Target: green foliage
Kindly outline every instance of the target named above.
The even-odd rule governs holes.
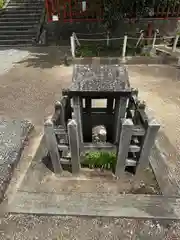
[[[0,0],[0,10],[4,5],[5,1],[4,0]]]
[[[133,0],[135,1],[129,0],[120,0],[118,5],[117,1],[111,0],[104,0],[104,23],[105,27],[109,29],[113,29],[115,27],[117,20],[123,19],[125,17],[132,17],[131,14],[135,14],[137,18],[148,16],[151,11],[155,8],[160,5],[162,7],[174,7],[174,3],[177,7],[180,3],[180,0]]]
[[[98,42],[85,43],[85,45],[82,41],[82,45],[76,49],[76,57],[117,57],[115,56],[119,57],[121,53],[122,49],[121,51],[122,46],[121,46],[118,41],[118,45],[112,45],[108,46],[106,45],[106,41],[100,41],[97,43]]]
[[[114,57],[118,57],[121,55],[122,49],[122,45],[118,44],[118,47],[114,46],[111,46],[107,47],[106,44],[100,43],[100,41],[97,45],[95,42],[93,46],[93,44],[90,44],[82,45],[76,49],[76,57]],[[126,53],[131,56],[134,55],[140,55],[142,46],[135,48],[136,41],[134,42],[127,43],[127,46]]]
[[[102,43],[95,43],[91,44],[86,44],[79,47],[76,52],[76,56],[79,57],[91,57],[100,56],[100,52],[104,51],[108,48]]]
[[[116,154],[115,152],[111,152],[95,151],[90,151],[85,154],[83,164],[89,166],[91,168],[98,168],[109,169],[113,169],[115,168],[116,160]]]
[[[95,56],[95,46],[91,46],[93,47],[91,48],[87,45],[82,45],[84,46],[79,47],[76,52],[76,56],[79,57],[93,57],[94,54]]]

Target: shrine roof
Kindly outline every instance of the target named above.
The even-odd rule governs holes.
[[[120,93],[131,92],[131,90],[127,70],[125,66],[118,64],[97,64],[93,63],[91,64],[75,64],[74,66],[72,83],[68,90],[71,92],[76,92],[80,94],[80,96],[82,92],[87,93],[92,93],[90,92],[97,93]]]

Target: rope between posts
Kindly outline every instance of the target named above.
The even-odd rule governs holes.
[[[162,39],[168,39],[175,38],[175,36],[169,36],[165,37],[162,37]]]
[[[107,40],[107,38],[101,39],[84,39],[78,38],[78,40],[83,41],[107,41]],[[111,40],[109,41],[114,40],[122,40],[125,38],[121,37],[123,38],[109,38],[108,40]]]
[[[93,35],[91,36],[96,35],[103,35],[108,33],[106,32],[102,32],[104,33],[76,33],[76,35],[85,35],[83,36],[88,35],[86,36],[90,35],[89,36]]]
[[[85,38],[87,39],[79,38],[77,39],[80,41],[107,41],[107,39],[108,38],[96,39],[91,39]],[[169,36],[165,37],[160,37],[158,38],[157,36],[156,40],[162,40],[175,38],[175,36]],[[125,38],[123,37],[119,38],[110,38],[108,39],[109,41],[118,40],[122,40]],[[140,38],[131,37],[127,37],[127,40],[137,40]],[[152,40],[155,38],[149,38],[143,37],[143,39],[148,40]]]
[[[168,37],[164,36],[166,37],[156,37],[156,41],[157,40],[163,39],[161,40],[167,39],[171,39],[176,37],[174,36],[166,36]],[[152,40],[155,38],[151,37],[143,37],[143,39],[148,40]],[[136,40],[140,38],[131,37],[127,37],[127,39],[134,40]]]

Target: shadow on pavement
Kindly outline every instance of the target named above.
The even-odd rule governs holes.
[[[46,46],[36,47],[38,46],[30,47],[25,47],[27,46],[22,47],[18,47],[14,46],[15,47],[6,47],[0,48],[0,58],[1,56],[5,56],[8,58],[12,56],[13,65],[14,64],[19,64],[23,63],[28,67],[40,68],[45,69],[49,69],[58,66],[65,64],[64,63],[66,55],[68,59],[68,63],[71,64],[71,58],[70,47],[68,46]],[[6,64],[6,59],[5,62]]]
[[[64,65],[66,55],[68,58],[68,62],[70,65],[71,61],[70,55],[70,51],[69,47],[60,47],[52,46],[48,47],[37,47],[26,49],[29,51],[30,55],[26,58],[23,60],[18,62],[20,65],[20,63],[24,63],[28,66],[26,67],[43,68],[51,68],[57,66]]]

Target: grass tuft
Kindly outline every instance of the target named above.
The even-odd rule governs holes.
[[[89,151],[88,153],[87,151],[84,157],[83,165],[85,165],[91,168],[95,168],[110,169],[114,170],[116,163],[116,154],[115,152],[111,152],[95,151]]]

